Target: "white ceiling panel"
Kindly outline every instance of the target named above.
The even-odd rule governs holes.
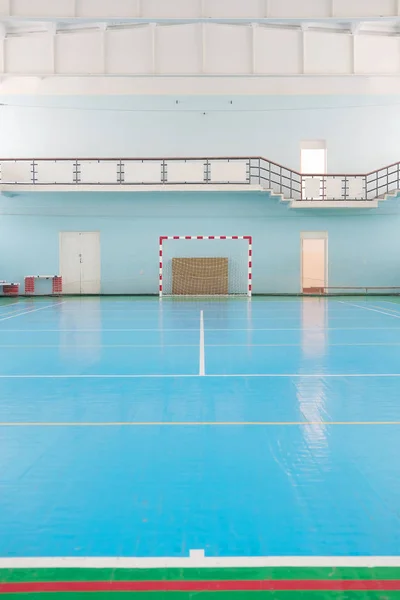
[[[142,0],[141,12],[141,16],[145,18],[177,18],[181,19],[188,18],[197,18],[201,13],[201,0]]]
[[[153,64],[153,58],[152,31],[150,26],[141,26],[129,29],[111,30],[107,32],[107,51],[106,68],[108,73],[117,74],[143,74],[152,72]]]
[[[355,73],[378,73],[383,74],[396,73],[400,73],[400,39],[396,37],[374,36],[364,35],[355,36]]]
[[[212,18],[261,18],[265,16],[265,4],[264,0],[246,0],[244,3],[243,0],[204,0],[204,16]]]
[[[189,25],[167,26],[160,26],[156,28],[156,69],[157,73],[173,74],[200,73],[202,68],[201,29],[201,25],[197,24],[187,24]]]
[[[270,29],[259,27],[255,30],[256,73],[263,74],[296,74],[300,72],[302,60],[302,42],[300,31]]]
[[[137,0],[79,0],[77,4],[77,12],[78,16],[87,17],[92,17],[96,18],[101,17],[109,18],[112,17],[116,18],[123,17],[138,17],[138,4]]]
[[[8,15],[10,6],[9,5],[9,0],[0,0],[0,16]]]
[[[11,6],[13,15],[20,16],[25,16],[38,17],[43,16],[66,17],[74,15],[75,5],[74,0],[12,0]]]
[[[330,17],[331,5],[331,0],[269,0],[268,7],[268,16],[272,18],[297,18],[308,17],[317,18]]]
[[[103,72],[103,55],[102,46],[103,34],[99,32],[64,34],[56,36],[56,69],[58,73],[93,74]]]
[[[205,28],[204,43],[205,41],[205,71],[212,74],[223,73],[235,74],[246,73],[250,73],[252,68],[252,47],[251,38],[252,32],[251,27],[207,24]]]
[[[6,70],[11,73],[24,73],[28,74],[39,73],[50,73],[54,71],[52,44],[53,44],[53,37],[47,34],[37,34],[26,36],[10,36],[5,39]]]
[[[318,74],[342,74],[351,73],[352,69],[352,36],[348,34],[328,33],[315,32],[307,31],[304,36],[305,73]]]
[[[334,0],[334,16],[343,17],[372,17],[376,16],[378,17],[391,16],[397,12],[397,4],[396,0]]]

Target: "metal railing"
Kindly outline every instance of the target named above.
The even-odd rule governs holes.
[[[309,200],[322,201],[352,201],[356,200],[371,201],[400,190],[400,163],[396,163],[366,174],[302,174],[294,170],[262,157],[217,157],[167,158],[135,158],[5,159],[0,159],[0,184],[8,186],[91,186],[95,185],[124,187],[129,186],[162,186],[185,185],[191,186],[224,185],[257,185],[276,194],[280,194],[288,200],[301,201]]]

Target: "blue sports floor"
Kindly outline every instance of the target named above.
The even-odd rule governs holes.
[[[92,298],[3,300],[0,304],[0,557],[185,557],[193,549],[202,549],[208,557],[229,556],[395,556],[400,554],[400,305],[395,298],[280,298],[266,299],[178,300],[147,298]]]

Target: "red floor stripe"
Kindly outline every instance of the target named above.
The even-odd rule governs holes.
[[[219,591],[302,591],[341,591],[345,590],[358,591],[400,591],[400,580],[249,580],[245,581],[226,580],[222,581],[139,581],[49,582],[0,583],[0,593],[69,592],[138,591],[152,592],[161,591],[183,591],[196,592]]]

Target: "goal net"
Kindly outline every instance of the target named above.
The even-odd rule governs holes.
[[[159,290],[160,296],[166,296],[245,295],[251,296],[252,270],[252,241],[250,236],[161,236],[160,241],[160,285]]]

